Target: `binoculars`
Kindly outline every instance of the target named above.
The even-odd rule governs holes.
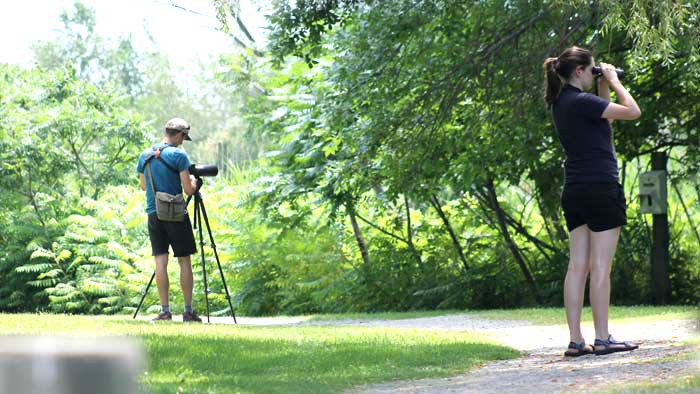
[[[597,67],[593,67],[592,70],[593,75],[597,76],[602,75],[602,72],[601,68],[596,66]],[[620,78],[625,74],[624,70],[617,68],[615,70],[619,79]]]

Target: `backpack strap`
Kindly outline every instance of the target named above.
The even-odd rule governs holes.
[[[166,149],[171,147],[173,146],[167,145],[161,149],[158,149],[152,148],[153,152],[153,154],[149,156],[146,160],[146,164],[147,163],[152,159],[157,159],[161,161],[169,170],[177,175],[179,175],[179,171],[177,171],[174,167],[167,163],[164,159],[160,157],[160,154]]]
[[[151,190],[152,190],[154,198],[155,198],[156,193],[155,186],[150,166],[150,159],[154,158],[151,156],[146,162],[145,167],[149,177],[150,181]]]
[[[152,148],[153,153],[146,158],[145,163],[145,168],[150,180],[151,189],[155,198],[156,191],[151,169],[150,167],[150,163],[152,159],[157,159],[165,165],[169,170],[178,175],[179,175],[179,172],[169,164],[162,158],[160,156],[161,152],[166,149],[173,146],[167,145],[161,149]]]

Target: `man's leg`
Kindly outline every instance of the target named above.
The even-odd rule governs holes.
[[[590,297],[596,333],[596,339],[607,340],[609,335],[608,328],[608,316],[610,297],[610,275],[612,262],[616,249],[621,228],[617,227],[609,230],[591,233],[591,239],[590,262],[591,266]]]
[[[178,260],[180,267],[180,281],[185,305],[185,309],[183,315],[183,321],[190,321],[201,322],[201,320],[192,309],[193,287],[193,276],[191,262],[191,255],[197,252],[192,226],[188,214],[183,222],[172,223],[168,226],[169,234],[174,253]]]
[[[193,282],[193,276],[191,262],[191,256],[185,256],[177,258],[180,266],[180,281],[184,299],[185,307],[190,306],[190,308],[192,304]]]
[[[578,227],[570,232],[570,258],[567,273],[564,284],[564,301],[566,309],[567,321],[570,333],[570,341],[578,343],[583,342],[583,337],[580,325],[586,280],[590,269],[589,262],[590,238],[591,232],[587,225],[583,225]]]
[[[183,316],[183,322],[201,322],[201,319],[192,308],[193,284],[193,276],[191,264],[191,257],[189,256],[178,257],[178,261],[180,265],[180,279],[185,305]]]
[[[167,271],[168,258],[168,254],[166,253],[154,256],[156,267],[155,274],[156,272],[156,282],[158,290],[160,302],[163,307],[169,307],[169,281]]]

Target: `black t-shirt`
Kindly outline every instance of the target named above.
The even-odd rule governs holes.
[[[612,130],[608,120],[601,117],[609,102],[595,95],[584,92],[569,84],[565,84],[558,97],[552,105],[552,114],[555,127],[566,155],[565,168],[565,183],[570,184],[619,182],[618,168],[616,154],[613,144]]]

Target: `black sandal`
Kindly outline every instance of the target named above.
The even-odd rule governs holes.
[[[592,354],[593,352],[592,348],[586,345],[585,341],[578,343],[571,341],[568,346],[568,350],[564,354],[565,357],[577,357]],[[576,352],[572,352],[569,350],[576,350]]]
[[[594,344],[594,353],[597,355],[604,355],[617,352],[631,351],[639,348],[639,345],[633,345],[627,342],[622,342],[616,341],[610,334],[607,340],[595,339]],[[603,346],[603,349],[595,350],[595,346]],[[621,347],[619,346],[611,346],[614,345],[625,345]]]

